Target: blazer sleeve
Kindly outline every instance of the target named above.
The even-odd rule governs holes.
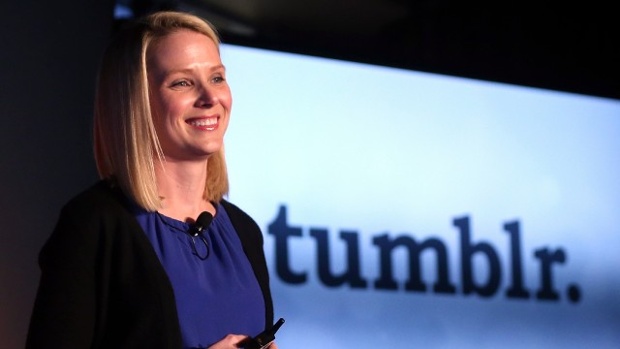
[[[76,213],[75,207],[69,206],[62,210],[55,229],[39,254],[39,261],[41,276],[30,324],[26,348],[91,348],[96,327],[97,307],[96,261],[97,255],[97,244],[93,227],[82,221]]]
[[[62,210],[56,226],[40,253],[39,260],[41,276],[26,342],[26,349],[55,348],[96,348],[133,349],[140,348],[177,349],[181,347],[181,338],[173,290],[166,273],[139,224],[121,203],[116,194],[103,182],[71,200]]]
[[[269,275],[263,248],[264,241],[262,233],[258,225],[249,215],[233,204],[223,199],[222,203],[241,241],[245,253],[253,269],[255,275],[259,283],[264,299],[266,309],[265,326],[266,329],[273,325],[274,315],[273,302],[270,289]]]

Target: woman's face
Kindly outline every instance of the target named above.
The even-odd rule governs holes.
[[[150,47],[147,53],[147,68],[154,125],[165,156],[168,161],[204,160],[221,149],[225,132],[228,126],[232,101],[230,89],[225,78],[225,69],[221,61],[217,46],[210,38],[202,34],[188,30],[180,30],[160,39],[156,44]]]

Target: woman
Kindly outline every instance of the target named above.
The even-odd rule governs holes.
[[[222,198],[229,189],[223,150],[223,138],[229,122],[232,98],[219,52],[219,41],[216,33],[208,23],[192,15],[174,12],[160,12],[139,20],[115,39],[107,49],[100,70],[95,104],[94,133],[95,158],[102,181],[77,196],[64,207],[56,227],[40,254],[41,279],[27,341],[27,348],[240,348],[248,336],[254,336],[273,323],[273,309],[260,229],[246,213]]]

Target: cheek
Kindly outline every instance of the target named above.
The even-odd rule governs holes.
[[[222,103],[227,111],[230,113],[231,107],[232,109],[232,99],[229,95],[228,99],[227,99]]]
[[[176,123],[178,122],[176,116],[179,114],[178,107],[173,100],[165,98],[165,96],[159,96],[151,100],[151,108],[152,118],[155,130],[162,143],[165,143],[169,136],[175,132],[173,130],[177,128]]]
[[[232,107],[232,103],[233,99],[232,98],[232,94],[229,86],[227,86],[221,93],[219,97],[220,101],[220,102],[225,109],[229,111]]]
[[[181,98],[177,97],[163,96],[156,104],[155,102],[156,109],[153,110],[154,115],[158,115],[158,118],[160,118],[162,123],[174,123],[178,121],[178,119],[182,118],[184,114],[188,109],[192,107],[193,102],[191,98]]]

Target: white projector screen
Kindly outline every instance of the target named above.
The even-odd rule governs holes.
[[[277,316],[287,320],[276,336],[281,348],[619,348],[620,327],[620,101],[275,52],[224,45],[221,50],[235,102],[225,145],[231,181],[230,199],[252,215],[263,229]]]

